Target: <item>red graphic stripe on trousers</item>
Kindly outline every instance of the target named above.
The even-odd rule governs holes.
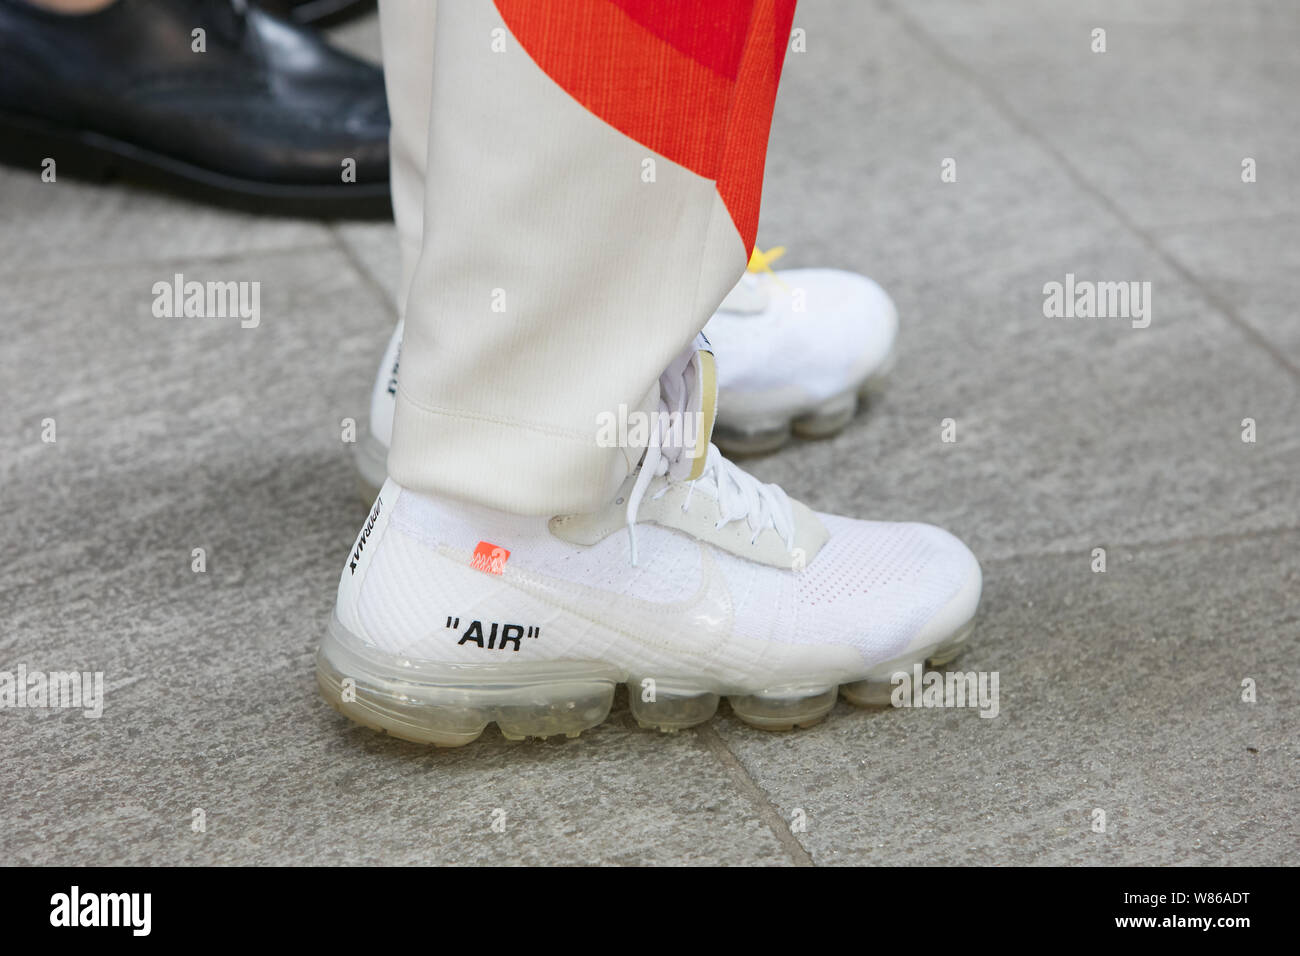
[[[518,0],[494,0],[507,26],[537,65],[587,109],[634,140],[714,182],[748,250],[752,250],[756,233],[766,152],[773,107],[795,9],[795,0]]]

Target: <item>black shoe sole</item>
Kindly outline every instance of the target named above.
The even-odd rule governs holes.
[[[41,119],[0,111],[0,162],[24,168],[39,177],[45,157],[56,160],[56,174],[101,183],[116,178],[153,186],[225,207],[266,214],[325,219],[388,219],[392,217],[389,183],[342,183],[335,185],[297,185],[245,179],[211,170],[117,139],[90,131],[68,129]]]
[[[294,6],[289,15],[294,21],[319,27],[330,26],[345,22],[374,9],[376,0],[307,0]]]

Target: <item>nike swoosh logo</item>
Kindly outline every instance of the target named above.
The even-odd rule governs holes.
[[[684,661],[714,659],[722,646],[733,634],[734,606],[729,589],[709,549],[702,543],[697,543],[700,557],[701,584],[693,596],[679,602],[655,602],[537,573],[508,563],[498,580],[522,593],[598,626],[626,636],[642,646],[672,648],[673,656]],[[471,556],[443,546],[438,551],[450,560],[467,565]]]

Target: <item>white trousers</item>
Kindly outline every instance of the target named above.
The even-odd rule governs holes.
[[[605,506],[639,460],[642,448],[604,448],[596,441],[600,414],[658,408],[657,376],[702,327],[745,268],[752,242],[721,193],[710,145],[663,133],[663,110],[712,111],[713,118],[755,108],[746,90],[768,81],[770,51],[725,47],[714,34],[688,33],[667,43],[606,0],[571,0],[547,22],[532,23],[546,12],[502,15],[518,5],[481,0],[444,0],[436,9],[433,0],[380,0],[382,43],[392,121],[392,190],[402,260],[398,302],[405,321],[389,472],[403,486],[521,514],[581,513]],[[716,152],[765,149],[771,104],[764,121],[747,117],[746,139],[720,133]],[[663,73],[662,91],[637,89],[651,69],[626,70],[629,48]],[[592,110],[639,130],[646,121],[665,152],[679,153],[682,163],[643,143]],[[599,72],[607,68],[619,73],[612,95]],[[748,18],[769,14],[751,12],[734,30],[754,32]],[[732,66],[742,82],[717,80]],[[697,72],[701,59],[714,73]]]

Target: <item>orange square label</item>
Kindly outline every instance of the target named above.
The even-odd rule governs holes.
[[[510,551],[485,541],[480,541],[476,547],[471,562],[471,567],[486,573],[499,575],[503,573],[504,566],[510,555]]]

